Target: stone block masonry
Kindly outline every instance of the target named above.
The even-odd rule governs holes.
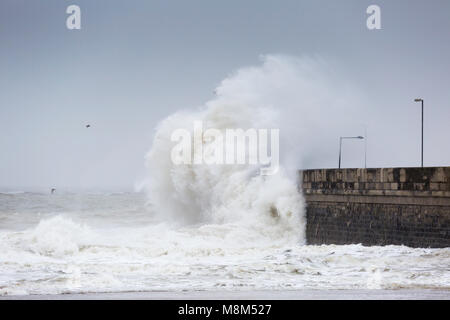
[[[365,169],[326,169],[306,170],[300,172],[301,186],[306,202],[307,229],[306,230],[307,244],[345,244],[360,243],[364,245],[404,245],[412,247],[450,247],[450,167],[427,167],[423,168],[387,168]]]

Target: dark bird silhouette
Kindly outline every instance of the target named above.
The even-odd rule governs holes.
[[[90,128],[91,126],[89,123],[87,126],[86,124],[86,128]]]

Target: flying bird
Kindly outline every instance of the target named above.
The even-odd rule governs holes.
[[[90,128],[91,126],[89,123],[87,126],[86,124],[86,128]]]

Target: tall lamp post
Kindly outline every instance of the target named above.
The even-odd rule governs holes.
[[[342,140],[345,139],[364,139],[364,137],[360,136],[356,136],[354,137],[340,137],[340,141],[339,156],[339,170],[341,167],[341,158],[342,150],[341,152],[342,148]]]
[[[421,102],[422,119],[421,122],[422,122],[421,125],[422,129],[420,130],[422,131],[421,136],[421,166],[423,169],[423,142],[424,122],[424,100],[420,98],[413,100],[416,102]]]
[[[364,147],[365,151],[364,160],[364,167],[367,168],[367,138],[368,140],[367,135],[367,126],[365,126],[364,129],[365,134],[364,139]]]

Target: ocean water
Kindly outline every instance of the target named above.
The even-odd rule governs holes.
[[[305,240],[305,203],[295,178],[304,158],[325,157],[327,153],[316,152],[322,144],[316,132],[330,132],[337,115],[349,113],[350,97],[359,96],[350,86],[342,85],[342,77],[330,78],[329,68],[310,59],[299,59],[280,56],[265,56],[261,66],[240,69],[222,81],[215,91],[215,97],[200,108],[181,110],[161,121],[154,132],[154,139],[145,157],[147,176],[137,187],[138,193],[95,193],[58,191],[52,195],[46,192],[4,192],[0,194],[0,294],[5,295],[116,292],[250,291],[254,292],[343,289],[363,290],[380,289],[450,289],[450,249],[413,249],[401,246],[365,247],[360,245],[338,246],[308,246]],[[174,148],[173,132],[182,128],[187,133],[192,159],[209,157],[215,141],[196,134],[193,125],[201,121],[204,130],[213,129],[222,134],[229,129],[280,129],[279,168],[276,174],[267,176],[260,174],[265,164],[176,164],[171,158]],[[224,153],[234,152],[234,145],[226,143]]]
[[[9,295],[112,292],[164,291],[169,292],[198,291],[238,291],[332,289],[450,289],[450,249],[415,249],[402,246],[366,247],[359,245],[333,246],[308,246],[291,237],[275,237],[270,231],[261,235],[259,230],[233,223],[176,225],[161,221],[147,205],[147,195],[140,193],[85,194],[68,193],[51,195],[42,193],[0,193],[0,295]]]

